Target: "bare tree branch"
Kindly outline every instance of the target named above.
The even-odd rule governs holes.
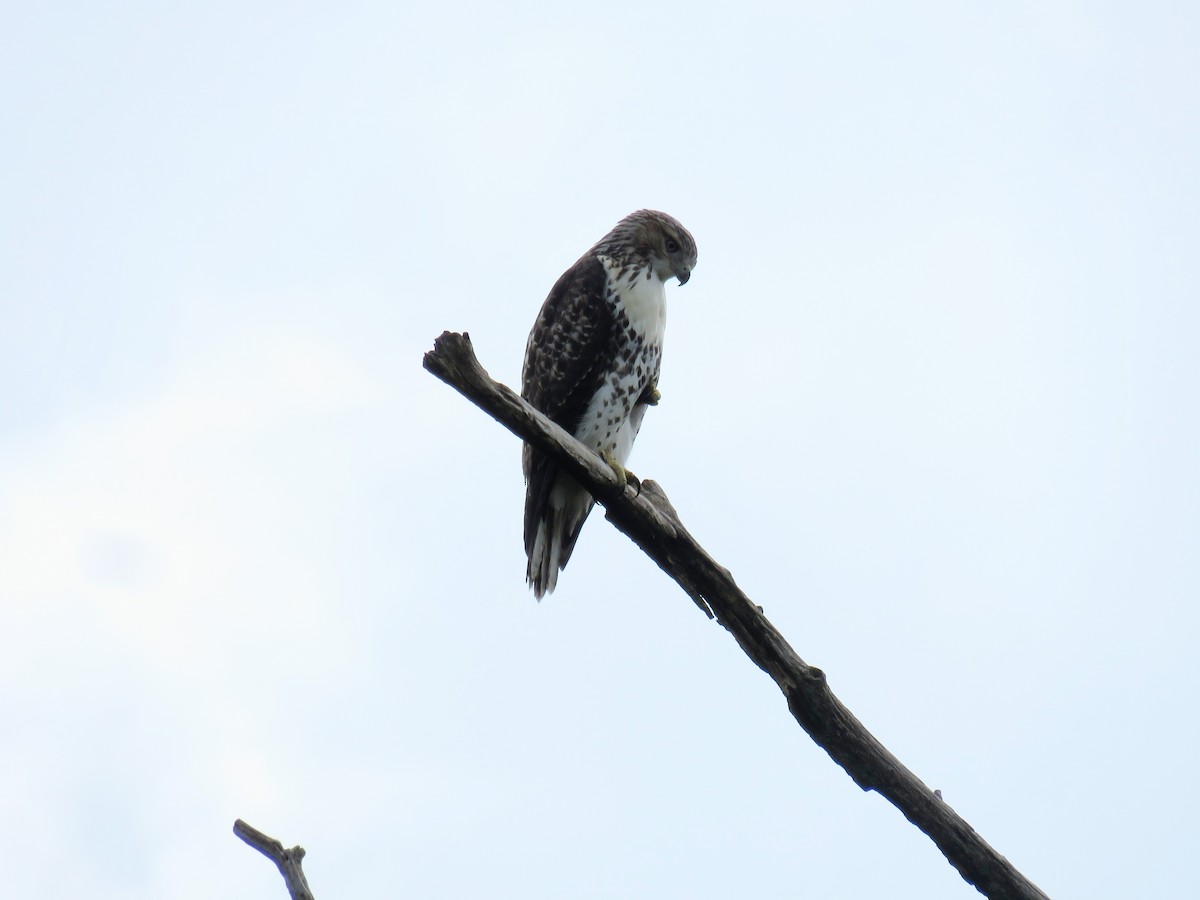
[[[315,900],[302,870],[302,860],[305,855],[304,849],[298,845],[290,849],[285,849],[281,842],[264,834],[238,818],[233,826],[234,833],[246,843],[266,856],[275,863],[284,879],[292,900]]]
[[[896,759],[832,693],[822,671],[805,663],[736,584],[729,571],[717,564],[684,528],[662,489],[652,481],[643,481],[640,496],[633,486],[621,489],[611,467],[504,385],[493,381],[477,360],[468,335],[444,332],[424,358],[424,368],[453,387],[519,437],[535,445],[581,483],[606,507],[608,519],[632,540],[684,589],[697,605],[727,629],[750,658],[776,681],[798,723],[862,789],[880,792],[933,841],[966,881],[992,900],[1048,900],[1047,896],[986,842],[959,815]]]

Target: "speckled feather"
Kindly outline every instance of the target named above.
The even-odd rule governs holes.
[[[672,275],[685,283],[697,259],[693,237],[673,217],[643,209],[623,219],[617,226],[559,278],[546,299],[529,336],[522,374],[522,396],[598,453],[608,453],[624,466],[659,376],[665,312],[663,282]],[[574,480],[560,473],[545,456],[526,444],[522,455],[527,485],[524,528],[528,580],[538,599],[555,587],[558,572],[565,566],[594,501]]]

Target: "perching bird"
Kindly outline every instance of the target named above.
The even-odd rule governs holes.
[[[665,283],[671,276],[686,284],[697,261],[696,245],[690,233],[669,214],[642,209],[627,216],[558,279],[542,307],[528,338],[522,372],[522,397],[604,458],[624,482],[626,463],[647,407],[656,403],[665,320]],[[524,542],[528,558],[527,580],[538,600],[555,588],[558,572],[566,566],[583,524],[595,501],[588,492],[538,451],[525,444],[522,463],[527,485],[524,521]]]

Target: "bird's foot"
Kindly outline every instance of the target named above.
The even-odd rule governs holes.
[[[639,478],[630,471],[625,471],[627,484],[633,487],[637,496],[640,496],[642,489],[642,484]]]
[[[640,487],[640,483],[633,474],[627,471],[615,457],[611,452],[603,451],[601,455],[605,463],[612,469],[618,480],[620,490],[624,490],[625,486],[632,481]]]
[[[662,396],[660,391],[655,386],[649,386],[643,393],[639,402],[649,406],[656,406],[660,401]]]

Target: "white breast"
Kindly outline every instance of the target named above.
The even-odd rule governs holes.
[[[623,465],[628,458],[647,407],[637,402],[646,388],[657,381],[665,324],[665,293],[663,280],[644,269],[627,273],[617,281],[620,266],[611,260],[602,258],[616,296],[615,311],[618,315],[618,326],[628,337],[627,349],[630,355],[617,361],[617,366],[600,384],[576,430],[576,438],[599,452],[611,454]]]
[[[621,268],[619,264],[609,258],[602,258],[610,279],[615,282],[618,296],[618,308],[623,309],[632,325],[648,344],[661,346],[665,330],[665,319],[666,311],[664,282],[650,269],[634,270],[632,279],[627,275],[616,282],[616,277]]]

